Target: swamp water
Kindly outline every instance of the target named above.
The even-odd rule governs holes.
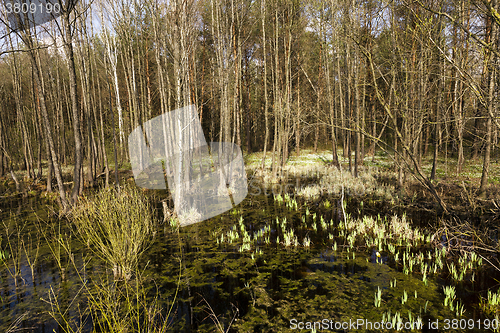
[[[140,268],[146,298],[156,302],[162,310],[157,316],[165,318],[175,298],[168,322],[170,331],[212,331],[281,332],[319,322],[326,328],[339,332],[381,331],[380,327],[407,330],[413,325],[414,331],[427,331],[428,323],[438,323],[440,331],[483,331],[497,327],[494,314],[483,314],[478,307],[478,293],[496,284],[491,272],[475,258],[465,257],[463,271],[457,261],[458,272],[464,272],[460,282],[450,279],[451,271],[445,247],[435,247],[426,231],[419,231],[403,217],[377,216],[367,209],[358,211],[359,207],[342,206],[341,199],[306,205],[287,196],[273,196],[269,191],[267,195],[249,196],[236,208],[212,219],[177,230],[167,222],[159,225],[154,241],[141,257]],[[43,199],[34,198],[4,202],[1,213],[3,226],[1,248],[4,259],[0,271],[0,331],[7,331],[13,324],[27,332],[64,332],[65,325],[58,313],[64,315],[74,326],[84,321],[83,331],[92,332],[92,319],[89,314],[82,284],[107,275],[112,281],[112,270],[88,251],[70,232],[67,221],[49,217],[50,208]],[[59,323],[49,315],[49,311],[55,312]],[[352,209],[351,215],[343,213]]]

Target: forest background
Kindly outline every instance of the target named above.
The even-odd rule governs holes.
[[[3,79],[0,84],[0,176],[11,175],[19,190],[22,185],[15,172],[23,170],[27,183],[33,184],[44,181],[48,192],[57,189],[63,207],[70,207],[86,187],[94,187],[99,181],[108,186],[113,168],[118,182],[118,169],[129,169],[127,137],[133,129],[155,116],[191,104],[196,105],[207,140],[237,143],[247,153],[262,151],[262,167],[267,157],[273,156],[269,172],[278,177],[290,157],[304,148],[332,150],[330,164],[339,167],[340,154],[348,161],[348,170],[357,177],[359,167],[378,151],[391,159],[401,187],[412,175],[445,212],[448,208],[436,189],[434,180],[441,163],[448,163],[450,175],[462,176],[467,159],[481,166],[481,177],[468,184],[478,196],[487,196],[488,184],[499,176],[490,174],[490,161],[499,155],[498,68],[500,15],[497,0],[440,1],[424,0],[383,1],[251,0],[93,1],[83,0],[74,6],[61,0],[61,17],[37,27],[22,27],[15,31],[10,29],[4,7],[0,70]],[[421,166],[425,158],[430,158],[431,167],[428,173]]]

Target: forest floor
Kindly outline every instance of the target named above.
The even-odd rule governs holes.
[[[436,179],[432,181],[438,193],[448,206],[450,211],[455,213],[477,215],[489,214],[500,215],[500,161],[492,160],[489,175],[489,184],[484,195],[480,197],[477,195],[482,173],[482,160],[468,160],[464,163],[462,172],[456,173],[456,160],[451,158],[439,157],[436,172]],[[404,173],[402,186],[398,186],[398,177],[397,168],[391,157],[379,152],[374,158],[367,155],[359,169],[361,175],[368,173],[378,180],[381,184],[393,186],[395,198],[400,205],[428,210],[435,209],[437,204],[431,194],[408,171]],[[304,168],[306,173],[323,168],[327,172],[332,169],[327,166],[332,160],[331,151],[319,149],[316,153],[311,150],[303,149],[299,157],[293,152],[284,169],[285,174],[298,168]],[[246,166],[252,175],[260,169],[263,153],[254,153],[246,156]],[[422,169],[427,177],[431,174],[432,164],[432,155],[422,159]],[[344,174],[349,172],[348,159],[339,153],[339,158]],[[272,178],[269,171],[263,179],[266,184],[280,181]],[[272,163],[270,153],[266,158],[266,169],[270,169]]]
[[[348,159],[338,152],[342,170],[336,179],[332,174],[334,168],[329,165],[332,159],[330,150],[319,150],[315,152],[311,149],[302,149],[300,156],[292,153],[283,170],[283,174],[279,179],[271,174],[272,155],[268,153],[266,157],[266,171],[260,169],[263,153],[259,152],[244,155],[248,181],[257,180],[266,186],[303,179],[299,184],[314,183],[319,187],[328,183],[330,187],[338,183],[351,184],[355,190],[363,186],[376,188],[377,184],[386,186],[385,194],[378,193],[363,190],[360,197],[375,194],[379,200],[384,200],[398,206],[433,211],[437,206],[433,197],[408,171],[404,173],[403,187],[398,185],[397,168],[391,157],[381,152],[374,157],[367,154],[360,169],[360,180],[354,180],[349,174]],[[436,178],[433,183],[438,193],[447,205],[452,214],[477,216],[488,215],[493,216],[495,220],[500,219],[500,160],[492,159],[489,175],[489,184],[485,194],[481,197],[477,196],[482,170],[482,160],[467,160],[461,173],[456,173],[456,159],[439,157]],[[16,171],[21,190],[17,193],[15,184],[11,176],[7,174],[0,178],[0,198],[12,196],[28,196],[42,194],[50,199],[57,199],[57,185],[54,178],[52,193],[46,193],[46,178],[38,179],[28,179],[26,170]],[[122,163],[119,168],[119,182],[134,180],[129,163]],[[63,166],[63,177],[67,191],[72,185],[73,166]],[[422,159],[422,169],[428,178],[432,168],[432,155]],[[104,185],[105,173],[101,172],[94,185],[95,188]],[[114,164],[110,163],[109,184],[114,182]],[[321,177],[330,173],[329,179],[320,184]],[[46,175],[47,169],[43,168],[43,174]],[[311,187],[311,191],[319,191]],[[84,166],[85,175],[88,171]],[[371,184],[375,178],[376,184]]]

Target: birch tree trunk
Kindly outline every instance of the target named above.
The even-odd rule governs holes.
[[[80,111],[78,103],[78,96],[75,59],[73,47],[73,36],[75,27],[71,25],[69,2],[66,6],[63,1],[59,1],[62,9],[64,8],[63,12],[61,16],[62,20],[63,29],[62,33],[65,52],[69,75],[69,84],[70,92],[72,117],[75,145],[75,155],[73,178],[73,187],[71,195],[73,203],[76,203],[81,192],[82,173],[83,162],[81,134]]]
[[[32,66],[36,85],[37,97],[39,101],[42,120],[44,125],[53,167],[56,178],[63,211],[67,210],[68,204],[62,178],[62,175],[56,150],[52,134],[52,130],[47,110],[43,78],[38,61],[37,43],[32,38],[31,32],[27,26],[23,31],[19,32],[21,38],[29,50],[28,53],[30,61]]]

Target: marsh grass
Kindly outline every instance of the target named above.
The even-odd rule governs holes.
[[[374,247],[381,251],[387,248],[391,253],[395,252],[395,245],[411,247],[431,241],[432,237],[427,237],[417,228],[412,227],[411,223],[404,214],[401,216],[393,215],[392,217],[366,216],[354,219],[349,216],[345,221],[340,222],[338,226],[340,231],[345,231],[346,238],[351,240],[351,249],[356,245],[362,247]]]
[[[205,312],[207,313],[207,317],[211,319],[213,322],[215,326],[217,332],[224,333],[229,332],[230,329],[233,324],[237,319],[239,312],[238,308],[234,305],[233,306],[233,316],[230,321],[230,322],[226,324],[223,321],[219,320],[219,318],[207,300],[203,297],[203,301],[206,305],[205,306]],[[247,283],[246,282],[245,287],[250,290],[251,290],[249,284]],[[254,292],[252,295],[252,291],[250,291],[252,297],[255,297]],[[255,304],[255,299],[253,300],[254,304]]]
[[[3,263],[9,274],[13,278],[15,286],[18,287],[18,280],[20,280],[24,283],[26,283],[22,275],[22,248],[24,224],[20,225],[19,221],[16,216],[11,216],[9,225],[4,220],[3,224],[7,243],[0,259],[0,263]]]
[[[73,210],[72,215],[77,234],[86,245],[98,256],[110,264],[113,270],[116,279],[130,280],[132,272],[136,270],[140,254],[145,250],[152,240],[154,232],[153,225],[153,214],[151,206],[143,195],[132,185],[125,185],[119,192],[115,189],[104,189],[91,197],[84,197]]]
[[[255,153],[245,156],[246,168],[249,174],[260,179],[264,187],[270,187],[277,183],[292,182],[292,178],[300,179],[300,183],[312,187],[300,189],[298,185],[295,189],[296,193],[301,190],[300,197],[308,201],[315,201],[319,198],[327,196],[338,196],[343,185],[346,196],[370,199],[366,202],[383,201],[392,204],[405,204],[413,205],[417,202],[423,201],[427,202],[435,200],[430,194],[412,175],[412,171],[406,170],[403,184],[398,184],[398,175],[395,164],[391,157],[385,153],[380,153],[372,160],[371,156],[366,156],[363,162],[359,167],[359,177],[353,177],[349,171],[346,159],[339,156],[343,170],[340,177],[338,169],[329,165],[331,152],[327,150],[320,150],[316,153],[309,149],[303,149],[298,157],[294,153],[285,165],[279,169],[277,174],[273,175],[271,169],[272,153],[268,154],[265,162],[265,166],[262,170],[262,153]],[[478,208],[486,206],[496,209],[499,204],[494,200],[483,200],[498,197],[500,191],[500,163],[493,161],[490,167],[489,186],[483,199],[476,197],[482,170],[482,160],[472,160],[464,164],[462,172],[457,173],[457,164],[454,158],[438,157],[437,178],[433,181],[441,197],[455,210],[463,210],[464,207],[471,206],[473,213]],[[433,156],[423,156],[421,166],[426,176],[430,175],[433,163]]]
[[[106,272],[93,274],[91,279],[87,279],[83,274],[85,268],[79,268],[73,259],[73,265],[81,285],[79,291],[70,302],[61,302],[57,291],[51,287],[48,302],[50,309],[49,314],[58,324],[61,330],[66,333],[77,333],[85,331],[90,324],[93,328],[92,332],[115,333],[127,333],[132,332],[143,333],[162,333],[167,331],[171,320],[171,314],[179,288],[175,292],[174,300],[168,311],[165,312],[160,301],[160,295],[158,290],[151,296],[151,290],[156,286],[138,270],[134,271],[134,278],[124,281],[117,281]],[[86,298],[85,304],[79,301],[82,296]]]
[[[405,214],[389,216],[369,216],[355,217],[346,213],[335,222],[326,220],[323,213],[310,210],[307,204],[304,209],[291,214],[302,215],[294,219],[289,216],[291,212],[283,211],[286,215],[274,218],[254,232],[252,238],[246,237],[247,224],[250,220],[239,217],[238,223],[233,225],[230,230],[214,232],[218,244],[228,243],[233,244],[233,249],[237,249],[240,243],[239,252],[252,251],[256,245],[269,245],[271,240],[276,240],[275,244],[287,250],[296,249],[298,244],[296,240],[301,239],[300,243],[306,251],[313,245],[312,240],[322,243],[326,240],[317,237],[322,235],[329,239],[325,242],[336,252],[350,260],[354,260],[358,257],[371,252],[371,259],[367,256],[366,261],[382,265],[392,263],[396,270],[407,275],[419,276],[425,286],[434,283],[430,280],[438,276],[443,276],[449,271],[454,283],[470,280],[474,282],[475,273],[482,268],[482,260],[480,255],[474,252],[467,251],[460,254],[442,244],[443,240],[439,233],[418,229]],[[454,313],[461,318],[466,310],[461,300],[444,295],[445,307]],[[281,206],[293,200],[289,194],[282,195],[274,195],[275,206]],[[399,302],[404,305],[411,300],[408,293],[403,291]],[[375,307],[380,306],[380,295],[375,294]],[[460,277],[453,277],[453,270],[449,268],[454,266]],[[411,294],[418,298],[415,289]],[[396,287],[396,280],[392,286]],[[443,292],[450,290],[451,286]]]
[[[449,270],[451,279],[446,284],[453,284],[443,289],[442,303],[447,310],[453,312],[457,318],[463,317],[466,307],[462,300],[458,299],[463,281],[474,281],[474,276],[483,264],[480,254],[469,251],[460,253],[443,245],[440,233],[418,229],[405,214],[389,216],[370,216],[354,217],[347,213],[335,222],[326,220],[323,213],[312,210],[307,206],[295,212],[283,211],[287,216],[276,217],[262,225],[259,225],[251,238],[247,235],[249,219],[231,217],[238,222],[229,229],[222,228],[213,234],[219,246],[224,243],[233,244],[232,249],[241,252],[253,252],[256,245],[264,246],[264,253],[267,246],[274,247],[270,240],[275,240],[274,244],[287,250],[296,250],[299,244],[306,252],[314,245],[313,241],[328,244],[339,257],[343,256],[348,261],[371,254],[365,261],[384,265],[394,265],[395,270],[406,275],[418,276],[427,288],[437,276],[445,276]],[[404,306],[420,298],[421,293],[416,290],[402,290],[397,302]],[[275,206],[282,206],[293,199],[291,195],[274,195]],[[382,292],[375,290],[374,308],[383,307]],[[460,278],[454,278],[450,267],[454,267]],[[391,321],[399,317],[389,313],[385,315]],[[408,316],[419,321],[420,316],[410,313]],[[256,251],[250,255],[253,262],[257,260]],[[390,281],[391,288],[396,288],[396,280]],[[290,214],[301,215],[291,219]],[[459,290],[453,295],[452,290]],[[324,235],[323,239],[317,237]]]
[[[70,264],[69,257],[72,256],[71,243],[71,233],[63,229],[61,225],[61,220],[59,220],[57,224],[48,222],[43,223],[40,219],[37,224],[37,229],[39,234],[42,234],[51,253],[60,271],[61,280],[65,280],[67,270]],[[36,261],[35,257],[32,261]]]
[[[5,332],[6,333],[11,333],[18,332],[22,330],[22,328],[19,328],[22,326],[23,320],[31,313],[28,311],[16,318],[14,322],[9,326]]]
[[[73,230],[81,241],[92,249],[93,254],[79,264],[65,241],[60,242],[62,252],[68,257],[78,285],[78,290],[70,301],[61,301],[59,292],[51,287],[47,302],[51,308],[49,312],[64,333],[76,333],[88,330],[88,326],[92,325],[92,332],[127,333],[131,332],[160,333],[166,332],[172,322],[171,316],[179,290],[182,266],[179,258],[179,276],[176,289],[170,306],[166,308],[155,281],[146,275],[147,263],[140,268],[138,263],[141,254],[152,241],[154,233],[153,212],[148,202],[136,188],[127,185],[118,191],[114,189],[104,189],[91,197],[82,199],[72,213],[75,226]],[[108,264],[103,267],[88,272],[88,265],[96,256]],[[55,239],[65,240],[64,235],[60,233]],[[59,252],[52,251],[56,257]]]
[[[32,238],[29,234],[28,236],[28,240],[26,243],[23,238],[22,243],[27,262],[30,269],[33,281],[35,281],[35,268],[39,257],[40,243],[40,238],[38,235],[36,244],[34,247]]]
[[[491,292],[493,291],[489,290],[488,289],[487,298],[481,298],[480,303],[480,307],[486,314],[490,316],[494,316],[497,319],[500,314],[500,290],[496,292]]]
[[[104,332],[165,332],[168,327],[168,320],[170,312],[167,316],[163,316],[158,291],[153,298],[148,297],[148,290],[146,287],[146,281],[141,275],[139,271],[135,272],[136,279],[122,282],[111,281],[107,280],[95,285],[93,294],[89,299],[92,313],[99,314],[99,319],[94,322],[94,326],[99,328],[99,331]]]

